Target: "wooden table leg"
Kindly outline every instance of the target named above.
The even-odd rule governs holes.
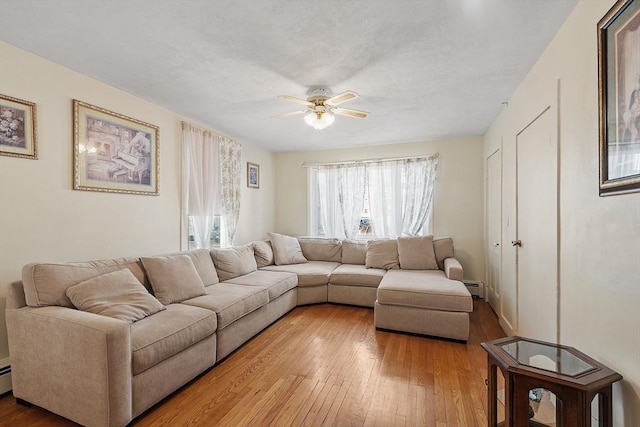
[[[489,355],[488,358],[488,383],[487,396],[488,418],[488,426],[493,427],[497,426],[497,365]]]
[[[598,403],[599,407],[599,427],[612,427],[612,386],[610,385],[598,391],[599,401]]]

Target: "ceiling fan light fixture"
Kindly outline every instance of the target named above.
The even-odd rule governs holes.
[[[304,116],[305,122],[310,126],[317,130],[321,130],[331,125],[335,120],[334,116],[330,111],[320,112],[311,111]]]

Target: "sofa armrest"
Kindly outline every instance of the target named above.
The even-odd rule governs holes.
[[[459,261],[455,258],[451,257],[444,260],[444,270],[447,277],[452,280],[463,281],[463,268]]]
[[[130,423],[132,412],[132,384],[130,326],[127,322],[112,318],[63,307],[50,306],[37,308],[29,307],[6,310],[6,317],[14,396],[49,410],[84,425],[121,426]]]

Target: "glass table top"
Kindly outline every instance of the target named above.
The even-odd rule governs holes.
[[[515,341],[506,343],[498,346],[521,365],[523,365],[546,370],[560,374],[573,377],[595,369],[597,368],[566,349],[557,346],[528,341],[522,339]]]

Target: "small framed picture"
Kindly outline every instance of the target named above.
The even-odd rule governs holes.
[[[36,107],[35,103],[3,95],[0,95],[0,155],[32,159],[37,159]]]
[[[79,190],[150,195],[158,195],[159,145],[159,127],[113,112],[74,99],[73,103],[74,119],[74,189]]]
[[[260,173],[258,164],[251,163],[247,162],[247,186],[250,188],[259,188],[260,180]]]

